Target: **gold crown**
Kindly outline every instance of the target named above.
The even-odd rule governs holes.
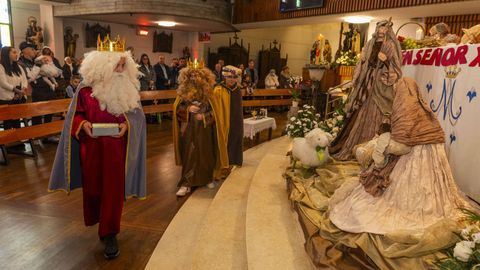
[[[125,39],[120,39],[120,38],[119,34],[113,41],[111,40],[109,35],[107,35],[102,42],[100,35],[100,33],[97,38],[97,51],[121,52],[125,52],[126,45]]]
[[[187,64],[188,68],[195,69],[201,69],[205,67],[205,64],[203,60],[201,60],[198,62],[196,58],[193,62],[190,60],[188,60]]]
[[[459,73],[461,72],[461,68],[456,66],[457,65],[452,65],[445,68],[445,77],[448,78],[452,79],[456,78]]]

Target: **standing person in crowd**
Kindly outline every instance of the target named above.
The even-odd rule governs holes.
[[[284,66],[282,69],[282,70],[279,77],[279,87],[282,88],[293,88],[291,81],[292,75],[291,77],[290,71],[288,66]]]
[[[0,54],[1,55],[0,62],[0,105],[5,105],[25,103],[26,101],[25,97],[28,86],[27,78],[24,70],[17,64],[18,55],[18,51],[12,47],[6,46],[1,49]],[[20,121],[18,120],[8,120],[4,121],[4,129],[20,128]]]
[[[265,79],[265,88],[268,89],[276,89],[279,85],[278,77],[276,74],[274,69],[271,69]]]
[[[223,59],[219,59],[217,63],[218,63],[219,65],[220,63],[222,70],[225,65],[225,63]]]
[[[178,70],[178,74],[176,78],[177,83],[178,81],[179,75],[181,70],[187,66],[186,59],[184,57],[180,57],[182,58],[179,58]]]
[[[22,42],[19,47],[21,52],[21,55],[18,61],[18,63],[23,69],[27,77],[28,82],[31,83],[32,88],[36,86],[36,79],[40,71],[41,62],[37,64],[39,65],[35,65],[35,59],[37,55],[36,46],[35,44],[24,42]]]
[[[79,84],[80,84],[81,80],[79,75],[73,75],[70,80],[70,84],[67,86],[66,90],[66,94],[65,98],[73,98],[74,95]]]
[[[47,55],[51,57],[55,66],[59,69],[62,69],[62,67],[58,59],[54,57],[54,52],[48,46],[44,46],[41,52],[41,55]]]
[[[35,61],[36,56],[35,45],[25,42],[20,43],[20,48],[22,52],[22,56],[19,61],[22,66],[26,72],[28,80],[32,89],[32,102],[45,101],[51,100],[55,99],[55,93],[46,82],[42,79],[37,79],[40,72],[40,67],[46,62],[46,58],[41,58],[37,61]],[[48,115],[32,117],[32,124],[35,125],[51,122],[52,120],[52,114],[48,114]],[[48,138],[43,140],[43,142],[55,142],[58,141],[54,138]]]
[[[69,192],[73,189],[83,187],[83,200],[84,222],[87,227],[98,224],[98,236],[105,245],[104,254],[105,259],[115,259],[120,253],[116,237],[120,230],[122,211],[125,199],[132,197],[146,198],[146,129],[145,118],[140,103],[138,72],[137,66],[120,41],[114,40],[116,44],[110,52],[108,46],[98,45],[96,51],[88,53],[80,71],[83,78],[82,84],[74,97],[66,117],[62,137],[58,146],[49,184],[49,191],[61,190]],[[116,126],[116,132],[110,132],[111,135],[94,136],[96,123]]]
[[[178,67],[179,71],[187,66],[186,61],[186,59],[182,57],[183,58],[179,58],[179,63]]]
[[[141,73],[140,76],[140,90],[143,91],[148,90],[152,90],[156,87],[155,83],[157,79],[155,71],[150,62],[149,58],[147,54],[142,54],[139,68],[138,68]]]
[[[230,65],[223,67],[222,71],[225,81],[215,87],[214,92],[228,92],[230,97],[228,106],[230,113],[228,138],[228,148],[229,164],[232,166],[242,166],[243,162],[243,118],[242,95],[240,84],[241,80],[241,70],[233,66]]]
[[[215,69],[213,73],[214,73],[215,77],[216,84],[217,83],[221,83],[224,79],[222,73],[222,67],[220,63],[218,63],[215,65]]]
[[[243,75],[245,71],[245,65],[243,64],[239,64],[238,67],[241,71],[242,77],[243,79]]]
[[[62,72],[63,68],[60,63],[59,60],[54,57],[54,52],[48,46],[44,46],[42,50],[41,51],[41,55],[44,56],[50,56],[56,68],[60,69]],[[55,98],[63,98],[65,95],[65,84],[56,84],[55,91]],[[53,78],[57,82],[62,82],[62,79],[63,75],[61,71],[60,73]],[[47,61],[49,61],[49,58],[46,58]]]
[[[178,83],[177,79],[179,74],[179,62],[178,58],[173,58],[170,67],[170,85],[172,89],[176,89],[178,87]]]
[[[72,61],[71,57],[66,56],[64,60],[65,62],[64,66],[63,67],[63,78],[68,81],[70,81],[71,77],[74,75],[78,75],[78,69],[76,64]]]
[[[255,65],[255,61],[252,59],[250,59],[248,63],[248,67],[249,68],[245,69],[244,74],[248,74],[250,77],[253,84],[253,88],[256,88],[259,80],[257,68],[256,70]]]
[[[215,83],[215,76],[211,71],[201,65],[191,65],[181,70],[179,78],[178,96],[174,104],[173,125],[174,142],[177,165],[182,165],[182,176],[178,185],[179,189],[176,196],[184,196],[190,192],[192,187],[207,185],[208,188],[215,188],[214,171],[229,167],[227,147],[227,138],[229,121],[228,116],[228,110],[229,94],[225,91],[212,91]]]
[[[170,69],[166,63],[165,62],[165,56],[160,54],[158,63],[154,65],[154,71],[156,75],[156,89],[159,90],[164,90],[169,88],[170,84]]]

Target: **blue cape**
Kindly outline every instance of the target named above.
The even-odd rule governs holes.
[[[63,129],[56,153],[48,188],[49,192],[60,190],[66,191],[67,193],[76,188],[82,187],[82,179],[80,157],[79,149],[80,149],[79,141],[71,136],[71,131],[73,119],[75,114],[77,101],[79,90],[85,86],[80,84],[73,98],[66,115]],[[125,113],[128,125],[128,137],[126,161],[125,188],[125,198],[134,197],[145,199],[146,195],[146,126],[145,117],[142,108],[140,107],[131,112]]]

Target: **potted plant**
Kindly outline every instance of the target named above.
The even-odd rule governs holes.
[[[298,76],[294,76],[290,78],[290,84],[293,88],[290,92],[292,95],[292,107],[298,107],[298,104],[301,99],[301,91],[299,86],[302,81],[302,77]]]
[[[300,90],[298,89],[293,89],[291,90],[292,98],[291,96],[292,102],[292,107],[298,107],[298,104],[301,99],[300,95],[301,97]]]

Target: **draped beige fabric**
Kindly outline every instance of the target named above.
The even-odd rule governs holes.
[[[444,143],[444,133],[439,123],[434,114],[422,98],[419,92],[418,87],[414,79],[410,78],[402,78],[395,86],[395,97],[393,105],[393,112],[391,118],[391,124],[392,128],[391,137],[396,141],[410,146],[424,144]]]

